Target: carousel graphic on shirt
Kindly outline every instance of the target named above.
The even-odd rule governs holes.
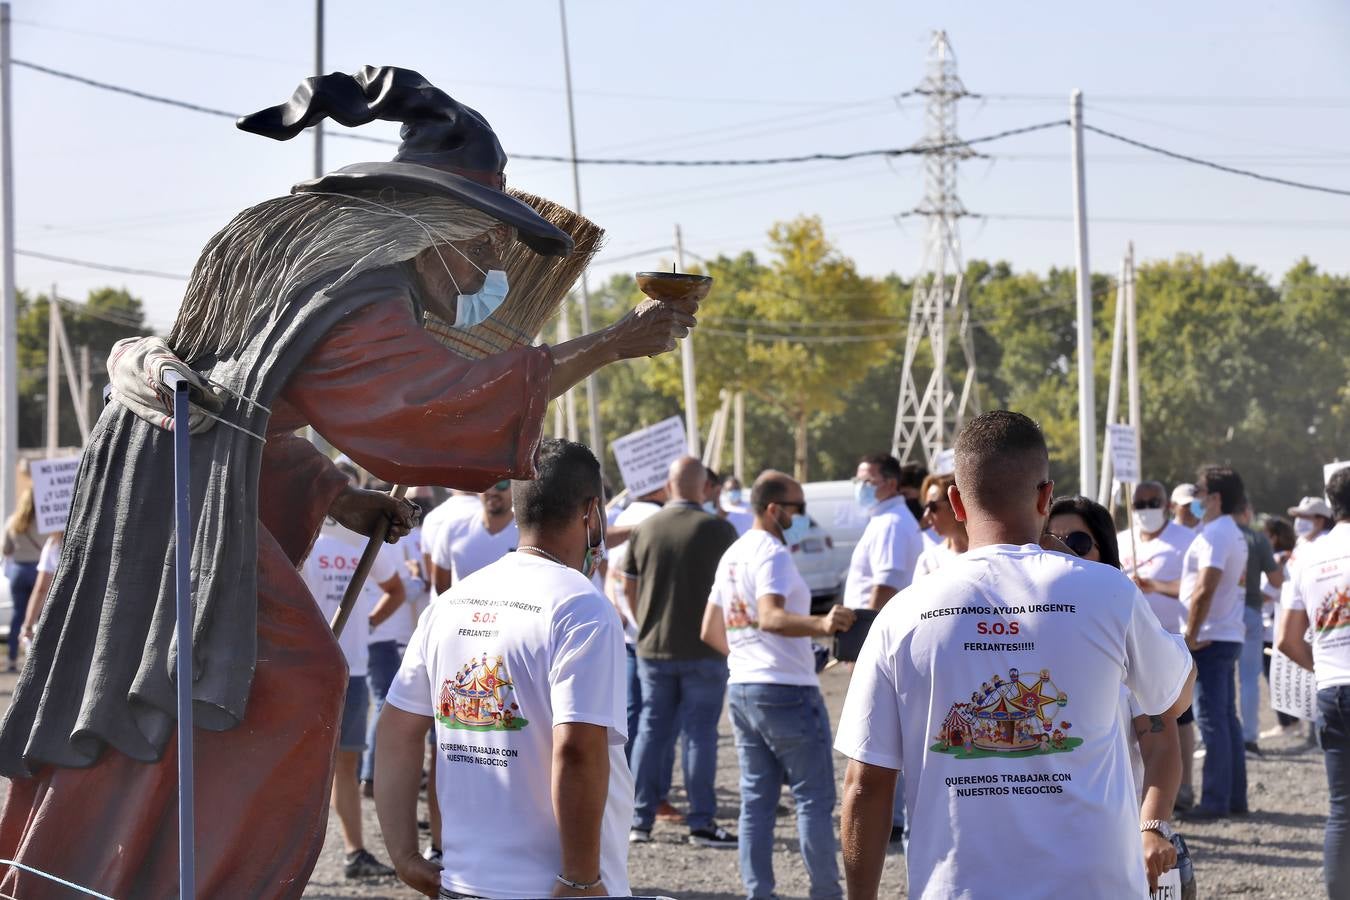
[[[749,608],[740,594],[736,591],[727,603],[725,610],[725,618],[727,630],[732,632],[758,628],[758,624],[751,616]]]
[[[514,685],[507,672],[501,655],[491,660],[485,652],[481,657],[468,661],[453,677],[443,680],[435,719],[448,728],[475,731],[515,731],[523,729],[529,722],[521,716],[515,697]]]
[[[948,754],[964,760],[993,757],[1022,758],[1045,754],[1068,752],[1082,744],[1082,738],[1067,736],[1072,726],[1069,721],[1059,719],[1060,711],[1067,705],[1068,695],[1057,687],[1050,677],[1050,669],[1042,669],[1035,675],[1024,675],[1015,668],[1009,670],[1007,680],[996,674],[972,693],[969,702],[955,702],[941,723],[930,751]]]
[[[1339,588],[1334,590],[1322,601],[1317,610],[1314,626],[1319,635],[1325,637],[1338,630],[1350,628],[1350,588]]]

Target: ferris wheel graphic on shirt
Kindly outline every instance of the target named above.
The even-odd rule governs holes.
[[[1322,636],[1326,636],[1334,631],[1350,628],[1350,588],[1338,588],[1329,593],[1317,609],[1314,625],[1315,630]]]
[[[1057,687],[1050,677],[1050,669],[1042,669],[1035,675],[1024,675],[1014,667],[1006,680],[997,674],[972,692],[970,702],[955,702],[941,723],[930,751],[948,754],[962,759],[995,758],[1020,758],[1071,751],[1082,743],[1082,739],[1067,736],[1073,724],[1066,720],[1057,721],[1061,710],[1068,704],[1068,695]]]
[[[499,655],[492,659],[485,653],[476,659],[472,659],[457,671],[454,677],[443,680],[438,701],[436,720],[448,728],[476,731],[515,731],[523,729],[529,721],[521,717],[513,683],[505,667],[503,657]]]

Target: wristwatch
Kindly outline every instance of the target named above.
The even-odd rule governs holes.
[[[1176,832],[1167,821],[1155,819],[1141,821],[1140,828],[1141,833],[1147,831],[1153,831],[1157,833],[1164,839],[1170,841]]]

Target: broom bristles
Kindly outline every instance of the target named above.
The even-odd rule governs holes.
[[[602,245],[605,232],[599,226],[565,206],[527,192],[512,190],[511,195],[528,204],[545,219],[572,237],[575,249],[565,257],[543,256],[531,250],[518,240],[512,242],[505,255],[502,267],[507,273],[510,288],[506,300],[487,320],[467,329],[456,328],[436,317],[428,315],[425,327],[435,338],[456,354],[473,359],[481,358],[532,342],[546,321],[554,315],[565,297]]]

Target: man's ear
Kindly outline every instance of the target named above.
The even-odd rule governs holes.
[[[967,521],[967,517],[960,491],[954,482],[948,489],[948,499],[952,507],[954,515],[957,521],[963,523]]]
[[[1047,480],[1038,487],[1037,506],[1038,514],[1044,517],[1048,517],[1050,508],[1052,504],[1054,495],[1054,481]]]

